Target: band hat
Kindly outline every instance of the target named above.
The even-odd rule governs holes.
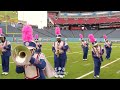
[[[24,42],[24,44],[28,49],[32,49],[36,48],[36,44],[33,42]]]

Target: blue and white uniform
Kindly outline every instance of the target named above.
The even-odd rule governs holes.
[[[81,46],[83,51],[83,60],[87,60],[88,50],[89,48],[88,47],[89,43],[88,45],[87,41],[83,41]]]
[[[24,73],[25,77],[25,79],[46,79],[45,70],[46,65],[45,58],[43,57],[45,57],[43,53],[39,54],[37,54],[35,53],[31,58],[29,64],[22,66],[16,66],[16,72],[19,73]]]
[[[93,45],[92,50],[92,55],[94,62],[94,77],[99,77],[100,71],[101,63],[103,60],[102,56],[104,52],[104,50],[99,44],[98,47],[94,47]]]
[[[2,44],[2,49],[3,47],[2,52],[2,56],[1,54],[2,62],[2,66],[3,74],[10,72],[9,71],[9,60],[11,59],[9,59],[11,55],[11,43],[8,41],[6,39],[4,43],[0,43]]]
[[[112,47],[112,44],[109,40],[107,43],[106,41],[104,45],[106,52],[106,59],[108,59],[109,61],[111,53],[112,49],[111,45]]]
[[[69,47],[67,43],[68,42],[61,41],[59,42],[57,41],[53,43],[52,50],[54,54],[54,68],[58,76],[59,75],[64,75],[66,62],[67,61],[67,57],[66,53]],[[57,55],[57,51],[59,48],[59,55]]]
[[[42,44],[38,42],[36,42],[36,48],[35,52],[40,53],[41,52]]]

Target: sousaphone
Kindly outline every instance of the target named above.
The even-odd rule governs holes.
[[[23,65],[29,64],[29,62],[31,58],[31,54],[30,50],[26,47],[22,45],[18,45],[20,46],[16,46],[12,51],[12,57],[13,61],[17,64],[16,65],[24,66]]]

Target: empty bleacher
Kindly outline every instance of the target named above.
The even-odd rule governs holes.
[[[120,38],[120,30],[118,29],[119,30],[114,30],[112,33],[108,34],[108,37],[111,38]]]
[[[96,22],[96,18],[89,18],[86,20],[86,24],[95,24]]]
[[[105,34],[108,35],[113,31],[115,30],[113,29],[109,30],[100,30],[93,35],[98,38],[103,38],[104,33]]]
[[[69,17],[60,17],[55,15],[57,14],[53,13],[54,14],[48,13],[48,17],[55,23],[53,24],[94,24],[107,23],[116,22],[120,22],[120,20],[119,15],[114,15],[112,16],[108,14],[109,15],[105,14],[107,15],[102,15],[98,16],[98,15],[95,17],[96,16],[92,17],[82,17],[81,19],[81,16],[77,17],[71,17],[73,16]]]
[[[61,30],[61,32],[62,36],[67,38],[70,37],[68,38],[73,38],[73,35],[71,30]]]
[[[109,38],[120,38],[120,30],[111,29],[109,30],[83,30],[85,31],[77,30],[71,30],[73,31],[69,30],[61,30],[62,37],[65,38],[79,38],[79,34],[82,33],[80,34],[84,34],[84,38],[87,38],[89,34],[95,34],[93,35],[97,38],[102,38],[105,33]],[[55,30],[54,29],[50,30],[36,29],[34,27],[33,32],[34,35],[37,34],[40,36],[38,37],[45,37],[48,38],[46,37],[55,38]],[[8,26],[8,33],[13,33],[14,30],[14,33],[21,33],[21,30],[15,28],[10,26]],[[3,28],[3,33],[6,34],[6,27],[5,26],[1,27]],[[5,36],[9,37],[13,37],[13,35],[14,34],[8,34]],[[21,37],[21,34],[15,34],[14,36],[17,37]]]

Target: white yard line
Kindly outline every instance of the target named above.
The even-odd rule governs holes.
[[[68,54],[72,54],[76,53],[83,54],[79,52],[74,52],[72,53],[66,53]]]
[[[120,45],[116,46],[110,46],[113,47],[120,47]]]
[[[52,49],[41,49],[44,50],[51,50],[52,52]]]
[[[79,52],[73,52],[71,53],[66,53],[68,54],[72,54],[76,53],[83,54]],[[53,57],[55,56],[49,56],[45,58]]]
[[[79,52],[74,52],[72,53],[66,53],[68,54],[72,54],[76,53],[83,54]],[[48,58],[53,57],[55,56],[47,56],[49,57],[45,57]],[[87,54],[90,55],[92,54]]]
[[[78,53],[83,54],[79,52],[74,52],[72,53],[67,53],[70,54]],[[45,58],[53,57],[55,56],[49,56]],[[11,62],[9,63],[13,63],[15,62]],[[1,63],[0,65],[2,65]],[[67,58],[67,60],[68,60],[68,59]]]
[[[84,64],[83,66],[87,66],[91,65],[89,62],[88,64]]]
[[[120,72],[120,70],[115,73],[119,74]]]
[[[120,47],[118,46],[111,46],[114,47]]]
[[[80,61],[74,61],[76,62],[72,62],[72,63],[76,63]]]
[[[55,56],[49,56],[45,58],[53,57]]]
[[[76,48],[82,49],[80,48],[82,47],[77,46],[79,47],[71,47],[75,49]],[[41,49],[44,50],[51,50],[52,52],[52,49]]]
[[[87,73],[75,79],[80,79],[89,75],[93,73],[95,71],[91,71]],[[120,60],[120,58],[117,59],[101,67],[101,69],[119,60]]]

